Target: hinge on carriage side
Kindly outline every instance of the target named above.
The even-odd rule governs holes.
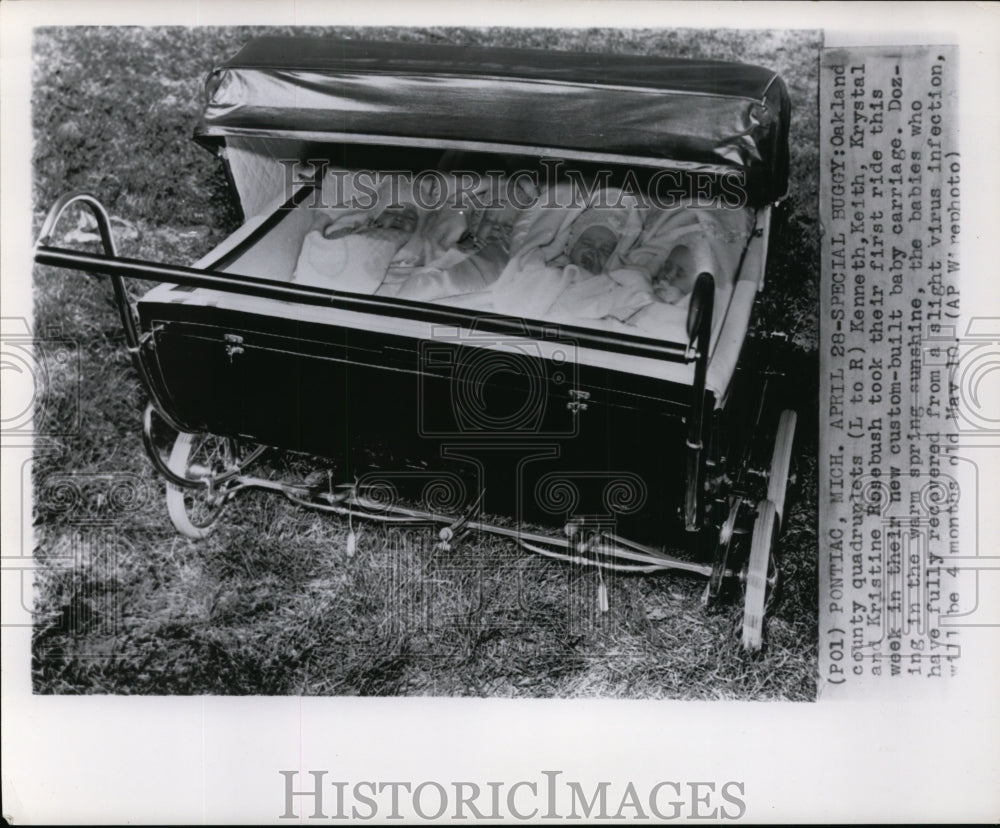
[[[574,399],[567,403],[567,409],[574,414],[587,410],[588,406],[585,401],[590,399],[590,393],[586,391],[575,389],[570,389],[567,394]]]
[[[241,336],[234,334],[224,334],[224,340],[227,344],[225,350],[230,363],[232,365],[234,356],[245,352],[242,346],[243,340]]]
[[[130,354],[138,354],[144,347],[148,346],[151,350],[156,348],[156,342],[155,335],[161,331],[163,326],[158,323],[153,323],[150,329],[141,333],[138,338],[137,343],[135,347],[126,347]]]

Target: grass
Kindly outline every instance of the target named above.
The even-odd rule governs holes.
[[[74,359],[52,364],[39,408],[49,423],[82,423],[35,460],[38,611],[33,660],[34,688],[41,693],[435,695],[812,700],[817,650],[815,412],[807,401],[801,412],[800,496],[791,514],[782,544],[783,595],[767,625],[768,649],[756,660],[742,656],[733,630],[741,612],[738,602],[707,613],[700,607],[701,580],[680,575],[609,577],[610,610],[597,612],[595,573],[529,556],[496,539],[471,539],[449,553],[433,553],[427,533],[363,526],[355,555],[347,556],[345,521],[299,508],[276,496],[249,492],[232,503],[217,533],[198,543],[179,537],[167,518],[162,491],[141,446],[139,418],[145,399],[124,348],[121,327],[102,278],[38,268],[36,275],[35,327],[70,341]],[[89,189],[131,226],[120,244],[123,255],[188,264],[223,239],[238,224],[223,174],[212,157],[190,141],[208,70],[259,31],[246,28],[198,29],[40,29],[34,41],[34,227],[57,196],[70,189]],[[817,36],[811,33],[651,31],[439,30],[368,29],[367,37],[736,59],[776,67],[790,85],[794,109],[791,192],[775,218],[761,326],[790,332],[805,365],[815,356],[818,271],[815,89]],[[303,458],[274,456],[266,462],[274,475],[299,474]],[[361,34],[344,28],[309,33]]]

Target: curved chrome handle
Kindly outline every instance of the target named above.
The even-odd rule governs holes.
[[[87,207],[95,218],[105,255],[112,259],[117,258],[117,250],[112,233],[110,215],[96,197],[86,192],[77,191],[67,193],[58,198],[47,214],[35,245],[36,260],[41,249],[47,247],[56,225],[70,206],[79,203]],[[136,367],[150,395],[156,400],[155,384],[142,358],[138,319],[121,274],[111,273],[110,278],[116,304],[123,327],[127,346]],[[173,420],[161,411],[161,415],[173,426]]]
[[[86,192],[78,191],[64,194],[53,205],[49,211],[43,223],[40,234],[35,246],[37,247],[49,244],[51,236],[58,222],[67,209],[72,205],[79,202],[87,206],[95,217],[105,254],[112,256],[117,256],[117,251],[111,229],[111,218],[104,207],[97,198]]]

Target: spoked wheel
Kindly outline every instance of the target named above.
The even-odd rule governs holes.
[[[702,606],[709,607],[714,605],[718,598],[723,587],[725,573],[734,548],[737,544],[736,531],[737,524],[744,503],[740,497],[730,497],[728,514],[719,531],[716,544],[714,564],[705,589],[701,597]]]
[[[784,522],[787,492],[792,474],[792,453],[797,420],[797,415],[794,410],[782,410],[778,423],[768,479],[767,499],[773,503],[776,511],[779,525]]]
[[[197,487],[183,487],[167,482],[166,500],[169,515],[176,529],[185,536],[199,540],[210,534],[231,496],[230,485],[232,474],[259,456],[264,448],[258,447],[241,459],[233,441],[210,434],[195,434],[180,432],[175,439],[167,464],[170,470],[179,476],[192,480],[201,480],[209,484]]]
[[[745,591],[741,642],[745,651],[752,654],[760,651],[763,643],[763,630],[765,613],[777,582],[777,571],[772,558],[773,551],[777,536],[779,523],[775,505],[770,499],[760,502],[752,536],[750,553],[743,575]]]

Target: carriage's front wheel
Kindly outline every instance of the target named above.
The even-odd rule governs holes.
[[[776,569],[773,563],[772,556],[778,532],[778,518],[775,504],[770,500],[765,500],[760,503],[753,530],[750,553],[744,572],[744,610],[741,641],[744,650],[749,653],[756,653],[762,648],[765,611],[776,583]]]
[[[215,485],[215,479],[234,469],[237,461],[230,440],[210,434],[193,434],[179,431],[175,440],[167,462],[169,469],[177,475],[191,480],[208,482],[212,480],[213,485],[200,485],[196,487],[183,487],[167,482],[166,501],[169,515],[176,529],[182,534],[193,539],[203,539],[212,532],[229,498],[225,484]]]
[[[786,504],[789,485],[794,478],[792,456],[797,419],[796,411],[785,409],[781,413],[776,431],[775,441],[769,473],[767,499],[774,503],[779,525],[784,523]]]

